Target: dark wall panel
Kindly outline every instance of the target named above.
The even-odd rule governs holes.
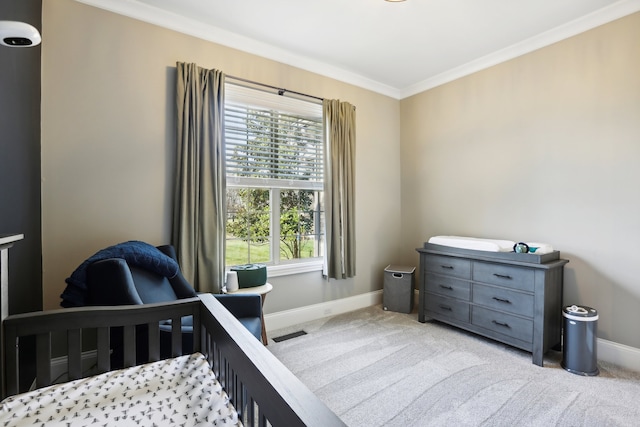
[[[41,70],[41,47],[15,48],[0,46],[0,234],[24,234],[25,238],[16,244],[9,252],[9,310],[11,314],[42,310],[41,213],[41,151],[40,140]],[[0,20],[19,21],[29,23],[41,31],[42,0],[0,0]]]

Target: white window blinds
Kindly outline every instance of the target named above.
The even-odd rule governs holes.
[[[227,178],[233,182],[250,181],[262,182],[271,180],[288,181],[291,185],[281,185],[285,187],[321,187],[323,179],[323,154],[322,105],[234,84],[227,83],[225,87],[225,134]]]

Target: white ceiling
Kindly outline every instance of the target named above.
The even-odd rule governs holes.
[[[398,4],[379,0],[77,0],[99,7],[318,73],[400,99],[547,45],[640,10],[640,0],[407,0]]]

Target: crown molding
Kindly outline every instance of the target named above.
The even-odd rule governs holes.
[[[640,10],[640,0],[621,0],[575,20],[510,46],[404,88],[395,88],[344,69],[284,50],[250,38],[212,26],[133,0],[75,0],[79,2],[215,43],[299,68],[397,99],[402,99],[433,88],[547,46],[636,12]]]
[[[400,99],[414,95],[504,62],[558,42],[631,14],[640,11],[640,0],[622,0],[565,24],[515,44],[452,69],[400,90]]]
[[[250,38],[209,25],[133,0],[75,0],[78,2],[92,6],[175,31],[272,60],[366,89],[397,99],[401,96],[399,89],[390,86],[338,67],[333,66]]]

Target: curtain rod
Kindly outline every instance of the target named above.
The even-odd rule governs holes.
[[[242,78],[229,75],[226,75],[226,78],[243,82],[251,84],[265,87],[276,90],[278,91],[278,95],[284,95],[286,92],[301,96],[315,99],[322,102],[324,98],[306,94],[299,92],[286,89],[262,83],[257,82]]]

